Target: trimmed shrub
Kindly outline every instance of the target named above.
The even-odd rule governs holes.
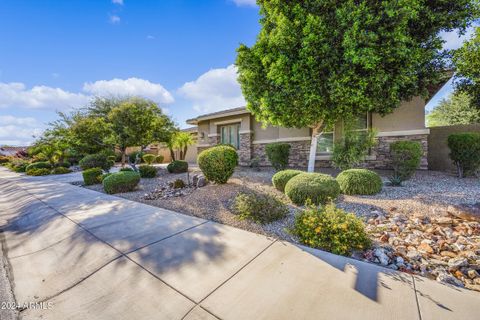
[[[140,165],[139,168],[139,172],[141,177],[144,178],[152,178],[156,177],[157,173],[157,169],[153,166],[149,165]]]
[[[295,224],[291,231],[296,236],[299,238],[300,242],[308,246],[328,251],[336,254],[347,255],[356,250],[365,250],[371,245],[371,241],[368,236],[363,221],[352,213],[348,213],[338,208],[332,203],[320,208],[316,208],[312,207],[305,210],[295,217]]]
[[[447,140],[450,151],[450,157],[457,168],[459,178],[461,178],[471,174],[475,174],[480,168],[480,133],[457,133],[449,135]]]
[[[73,171],[65,167],[57,167],[52,170],[52,174],[65,174],[70,173]]]
[[[133,163],[136,161],[137,156],[137,154],[140,161],[139,163],[142,163],[143,161],[144,152],[138,151],[137,151],[130,153],[128,156],[130,162]]]
[[[113,174],[114,173],[104,173],[106,174],[102,174],[100,177],[100,182],[103,182],[104,179],[109,176]]]
[[[278,190],[282,192],[284,192],[285,188],[285,186],[290,179],[299,174],[303,173],[303,171],[297,170],[283,170],[274,174],[272,178],[272,183],[274,187]]]
[[[123,172],[132,172],[134,171],[133,168],[129,167],[123,167],[118,171]]]
[[[246,219],[263,224],[273,222],[273,221],[285,218],[289,211],[287,206],[280,200],[276,197],[270,194],[249,192],[250,193],[242,193],[236,196],[233,206],[233,211],[238,214],[240,219]]]
[[[185,186],[185,182],[181,179],[178,179],[174,180],[171,184],[172,188],[177,189],[184,188]]]
[[[339,184],[342,193],[350,195],[371,195],[379,193],[382,189],[383,183],[379,175],[371,170],[363,169],[351,169],[340,172],[336,179]]]
[[[0,156],[0,164],[5,164],[10,162],[10,158],[5,156]]]
[[[156,156],[152,154],[144,154],[142,158],[144,162],[148,164],[149,165],[153,164],[156,158]]]
[[[108,156],[106,154],[102,153],[96,153],[98,154],[93,154],[85,156],[85,157],[80,160],[79,164],[83,171],[84,170],[94,168],[100,168],[106,171],[109,171],[113,164],[112,162],[108,160]]]
[[[163,163],[164,159],[164,156],[162,155],[158,155],[160,156],[157,156],[155,160],[156,162],[156,163],[160,164]]]
[[[229,146],[222,145],[210,148],[203,151],[198,155],[197,161],[200,168],[208,180],[221,184],[226,183],[233,173],[238,163],[238,155],[235,149]]]
[[[101,183],[101,177],[103,173],[102,169],[97,167],[98,168],[93,168],[87,169],[82,172],[83,179],[85,185],[92,185]]]
[[[140,175],[136,172],[117,172],[119,173],[114,173],[110,175],[103,180],[103,187],[106,193],[111,194],[125,192],[133,191],[136,187],[140,181]]]
[[[268,159],[276,171],[283,170],[288,166],[288,162],[291,145],[290,144],[284,143],[272,143],[266,145],[265,150]]]
[[[285,194],[290,198],[292,202],[298,205],[304,205],[308,202],[310,202],[317,205],[326,203],[329,201],[334,200],[340,195],[340,187],[337,181],[329,175],[317,173],[302,173],[295,176],[288,181],[285,187]]]
[[[51,169],[52,167],[52,166],[49,162],[43,161],[41,162],[35,162],[31,164],[26,167],[26,171],[28,171],[34,169]]]
[[[180,160],[176,160],[167,165],[167,169],[169,173],[183,173],[188,171],[188,164],[186,161]]]
[[[421,159],[423,152],[422,147],[420,142],[414,141],[397,141],[390,144],[390,151],[392,162],[392,166],[396,175],[404,181],[410,178],[415,172],[419,167]]]
[[[32,176],[40,176],[49,175],[51,172],[51,170],[46,168],[32,168],[27,170],[26,169],[26,174]]]

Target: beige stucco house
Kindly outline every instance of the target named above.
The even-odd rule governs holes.
[[[269,126],[265,128],[253,116],[246,108],[242,107],[199,116],[193,119],[187,120],[187,124],[196,125],[198,129],[197,140],[197,153],[219,143],[228,143],[234,145],[238,150],[241,165],[249,165],[252,159],[256,158],[262,166],[270,166],[265,153],[265,146],[270,143],[277,142],[283,142],[291,144],[289,163],[290,167],[307,167],[311,137],[311,130],[307,128],[299,129]],[[391,142],[401,140],[412,140],[421,142],[424,150],[424,154],[420,168],[427,169],[427,145],[429,130],[425,126],[425,110],[426,100],[420,97],[416,97],[409,101],[405,102],[392,113],[382,117],[375,113],[361,115],[358,119],[356,130],[366,130],[374,127],[378,132],[378,145],[371,150],[364,163],[364,167],[375,168],[389,168],[389,146]],[[342,137],[343,123],[339,122],[329,132],[325,132],[319,137],[316,159],[316,167],[331,166],[331,156],[334,142]]]

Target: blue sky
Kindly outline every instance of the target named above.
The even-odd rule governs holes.
[[[236,79],[236,71],[233,65],[236,55],[235,50],[240,43],[252,44],[259,30],[258,11],[254,0],[80,0],[58,1],[50,0],[2,0],[0,6],[0,144],[26,144],[33,140],[32,135],[39,135],[48,122],[56,118],[55,110],[64,111],[84,105],[95,95],[141,95],[154,100],[181,126],[185,127],[185,120],[199,114],[243,105],[244,101]],[[444,35],[448,47],[455,48],[462,42],[455,33]],[[449,86],[444,89],[444,94],[449,94]],[[437,96],[429,107],[439,101]]]

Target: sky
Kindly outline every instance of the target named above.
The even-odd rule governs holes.
[[[236,76],[235,60],[236,50],[240,43],[252,45],[260,28],[258,8],[253,0],[60,0],[0,0],[0,145],[27,145],[46,128],[47,124],[57,118],[56,111],[66,112],[85,105],[95,96],[139,95],[154,100],[181,128],[188,127],[184,120],[201,114],[241,106],[245,104]],[[460,38],[454,33],[442,34],[448,48],[458,48],[466,37]],[[447,84],[428,105],[429,110],[453,89]]]

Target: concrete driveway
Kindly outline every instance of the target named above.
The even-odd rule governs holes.
[[[480,312],[480,293],[449,287],[427,279],[398,272],[313,249],[298,246],[227,226],[103,194],[68,184],[69,174],[60,179],[49,177],[23,177],[0,168],[0,222],[2,247],[16,303],[23,308],[19,315],[25,319],[272,319],[478,319]]]

